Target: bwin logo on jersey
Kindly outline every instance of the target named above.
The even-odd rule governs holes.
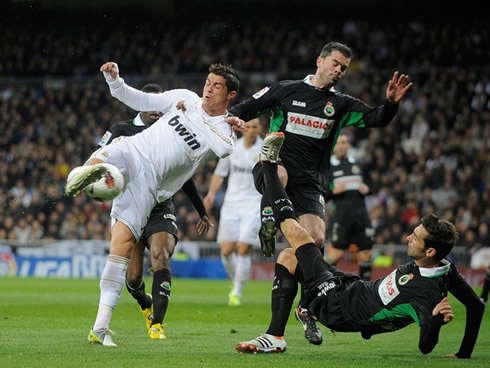
[[[173,127],[176,132],[181,136],[186,138],[183,139],[192,150],[196,150],[197,149],[201,146],[199,142],[195,139],[194,138],[196,135],[189,132],[179,121],[180,116],[176,115],[168,121],[168,124]]]

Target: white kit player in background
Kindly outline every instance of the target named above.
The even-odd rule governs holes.
[[[159,94],[142,92],[127,85],[119,75],[117,64],[108,61],[101,68],[112,95],[136,111],[159,111],[166,114],[147,129],[133,136],[117,138],[110,144],[95,151],[85,165],[70,174],[65,189],[67,196],[76,196],[89,184],[98,180],[107,172],[107,163],[116,166],[124,177],[126,185],[121,194],[114,199],[111,212],[112,230],[110,252],[101,276],[99,308],[95,322],[88,336],[89,342],[106,346],[115,346],[109,326],[112,313],[118,302],[124,285],[127,266],[132,249],[141,236],[151,211],[157,202],[162,202],[172,197],[195,172],[203,164],[218,157],[227,157],[233,150],[236,138],[233,130],[243,130],[243,121],[235,117],[227,117],[227,108],[231,100],[236,96],[239,85],[238,75],[230,66],[219,64],[211,65],[204,85],[202,98],[192,91],[183,89],[172,90]]]
[[[230,156],[220,159],[212,177],[208,193],[203,201],[207,212],[210,213],[215,201],[216,193],[223,183],[225,178],[228,177],[227,187],[220,213],[217,241],[220,245],[222,262],[232,282],[233,286],[228,298],[228,305],[233,306],[241,305],[242,290],[246,281],[250,279],[251,265],[251,246],[260,246],[258,234],[260,226],[260,208],[261,194],[255,189],[252,169],[258,161],[262,142],[261,136],[262,128],[257,118],[246,123],[248,129],[236,143],[234,152]]]

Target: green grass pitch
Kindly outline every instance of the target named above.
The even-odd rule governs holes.
[[[87,335],[96,315],[99,295],[98,280],[17,278],[0,278],[0,364],[1,368],[14,367],[177,367],[336,367],[490,367],[490,314],[486,311],[472,360],[450,360],[441,356],[458,351],[463,333],[465,316],[463,307],[451,297],[456,319],[442,329],[438,344],[431,354],[424,356],[417,349],[419,328],[414,324],[401,331],[375,336],[370,340],[363,340],[358,333],[331,333],[324,327],[324,343],[320,346],[309,345],[304,338],[303,331],[292,313],[286,331],[288,350],[283,354],[240,355],[233,349],[237,342],[253,338],[264,332],[270,320],[270,282],[255,281],[247,283],[242,306],[229,308],[226,303],[230,285],[228,281],[173,279],[171,301],[166,318],[168,340],[152,341],[147,338],[145,325],[136,303],[125,290],[113,315],[111,329],[117,332],[115,340],[119,347],[111,348],[87,344]],[[146,280],[148,291],[152,280]]]

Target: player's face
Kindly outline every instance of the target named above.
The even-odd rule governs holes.
[[[340,80],[345,74],[350,63],[350,58],[345,57],[342,53],[334,49],[330,54],[324,58],[319,56],[317,59],[317,70],[316,74],[324,84],[327,87],[331,87],[337,84]]]
[[[428,232],[423,225],[418,225],[414,230],[407,238],[408,242],[408,250],[407,252],[409,256],[416,260],[423,259],[421,258],[427,257],[427,250],[424,239],[428,236]]]
[[[144,122],[146,126],[150,126],[158,120],[163,114],[163,113],[155,111],[150,111],[152,112],[141,112],[140,116],[141,116],[142,121]]]
[[[210,116],[224,114],[227,107],[232,98],[236,97],[236,92],[234,91],[229,92],[226,86],[226,81],[224,77],[211,73],[207,77],[203,90],[203,108]]]
[[[262,127],[258,119],[254,119],[246,123],[247,131],[243,133],[244,138],[247,142],[248,143],[253,144],[261,133],[262,131]]]
[[[341,158],[345,157],[347,154],[348,150],[350,147],[350,143],[348,139],[345,135],[340,135],[337,141],[333,151],[336,157]]]

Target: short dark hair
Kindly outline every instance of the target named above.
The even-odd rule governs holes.
[[[432,214],[428,214],[421,219],[422,226],[427,230],[428,234],[424,241],[426,248],[430,247],[436,250],[436,254],[435,258],[440,260],[448,255],[451,251],[459,237],[459,234],[452,223],[437,216]]]
[[[158,84],[154,83],[149,83],[142,87],[142,91],[148,93],[163,93],[163,91],[161,87]]]
[[[319,56],[324,58],[331,54],[332,51],[336,50],[340,52],[344,56],[350,59],[353,57],[353,53],[352,49],[348,46],[339,42],[334,42],[334,41],[326,44],[323,48]]]
[[[226,85],[228,92],[233,91],[238,91],[240,83],[238,72],[234,68],[229,65],[218,63],[214,63],[209,68],[209,72],[223,77],[226,81]]]

